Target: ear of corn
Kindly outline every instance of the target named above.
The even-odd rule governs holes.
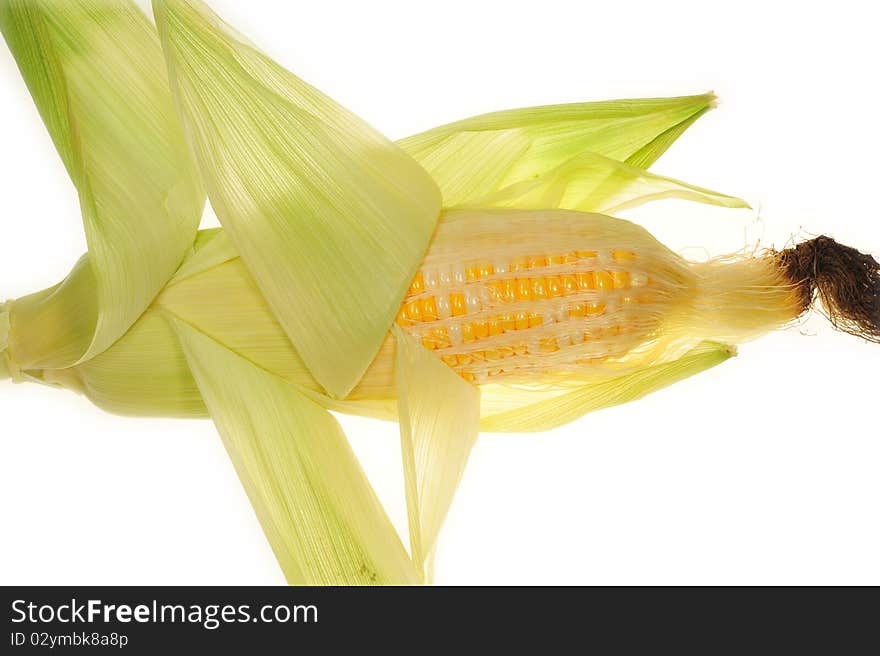
[[[154,8],[180,112],[192,138],[215,211],[278,320],[316,378],[331,396],[344,397],[358,381],[381,345],[433,230],[440,210],[440,194],[430,177],[406,154],[346,110],[234,36],[201,2],[156,1]],[[333,308],[326,312],[311,312],[308,308]]]
[[[421,580],[356,459],[337,421],[326,411],[283,380],[259,368],[177,319],[173,322],[193,375],[289,584],[325,585],[330,584],[412,584]]]
[[[446,207],[475,203],[512,185],[546,175],[582,153],[589,152],[644,169],[648,168],[690,124],[714,105],[714,94],[675,98],[626,100],[546,106],[491,113],[448,124],[407,138],[399,142],[402,148],[424,166],[441,188]]]
[[[89,252],[68,280],[47,294],[32,295],[14,302],[16,327],[8,349],[22,368],[64,367],[101,353],[133,324],[178,266],[195,235],[203,206],[203,193],[174,112],[158,40],[150,23],[133,3],[90,0],[10,0],[0,4],[0,27],[79,195]],[[20,343],[14,335],[27,336]]]
[[[399,328],[395,328],[396,354],[396,383],[409,524],[411,552],[414,563],[421,570],[426,570],[426,577],[429,582],[437,538],[479,431],[480,395],[478,388],[465,382],[412,337]]]
[[[495,209],[445,212],[427,255],[400,309],[397,323],[455,371],[484,388],[481,414],[484,430],[493,415],[555,397],[581,386],[623,377],[641,369],[675,361],[706,338],[737,343],[792,320],[799,313],[791,286],[780,279],[771,259],[759,258],[691,264],[669,251],[638,226],[618,219],[565,211],[527,212]],[[394,419],[397,393],[393,340],[387,339],[356,388],[344,401],[327,398],[284,333],[243,264],[226,245],[222,231],[209,234],[139,323],[107,352],[75,368],[78,384],[101,406],[128,413],[204,415],[196,389],[177,346],[155,319],[155,310],[171,312],[259,366],[272,371],[332,409]],[[58,375],[43,373],[59,383]]]

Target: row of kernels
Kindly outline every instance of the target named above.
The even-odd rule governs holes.
[[[483,301],[479,292],[474,290],[466,290],[465,292],[446,295],[428,296],[415,299],[404,303],[398,316],[398,322],[402,324],[407,323],[429,322],[447,318],[461,316],[467,313],[477,313],[481,311],[483,306]]]
[[[429,349],[440,349],[467,343],[513,331],[523,330],[546,324],[558,323],[573,319],[595,317],[603,314],[609,309],[608,302],[585,301],[551,309],[545,313],[537,313],[524,311],[503,313],[485,319],[433,328],[423,335],[423,342]],[[407,307],[404,312],[404,318],[415,322],[416,311]],[[641,302],[640,297],[621,297],[621,303],[634,303]],[[421,317],[424,322],[426,313],[422,312]]]
[[[458,367],[497,361],[517,356],[529,355],[530,351],[527,343],[523,342],[513,344],[505,345],[490,349],[480,350],[456,354],[445,354],[440,356],[443,362],[452,367]]]
[[[613,303],[616,308],[618,299],[622,306],[649,303],[652,298],[642,295],[622,295],[618,297],[606,297],[602,301],[594,300],[579,302],[546,309],[544,313],[535,313],[521,312],[500,314],[490,319],[462,324],[461,340],[453,340],[453,344],[470,341],[469,336],[474,335],[479,338],[512,330],[519,330],[547,323],[561,322],[571,318],[585,318],[600,315],[610,309],[609,303]],[[425,297],[405,303],[398,318],[398,322],[402,325],[427,322],[479,313],[484,305],[476,293],[467,292],[433,297]],[[445,342],[445,338],[436,341]],[[492,330],[497,326],[498,330]]]
[[[422,343],[427,349],[436,350],[470,344],[491,337],[536,327],[546,323],[543,314],[520,312],[503,314],[484,321],[477,321],[432,328],[422,335]],[[622,330],[622,326],[614,326],[575,333],[564,339],[566,345],[581,341],[586,341],[599,335],[614,336]],[[568,311],[570,317],[575,318],[594,316],[604,311],[604,305],[587,303],[572,306]],[[545,352],[558,350],[558,345],[553,337],[539,340],[539,350]]]
[[[469,282],[494,275],[495,269],[493,265],[484,263],[482,264],[469,266],[465,268],[465,279]]]
[[[587,259],[595,259],[599,254],[595,251],[577,250],[561,255],[548,256],[540,255],[522,256],[510,262],[500,262],[493,265],[486,262],[477,262],[464,266],[444,268],[430,268],[419,271],[412,282],[408,293],[414,295],[442,284],[461,283],[484,279],[499,273],[499,274],[575,263]],[[611,251],[611,258],[618,262],[632,262],[637,258],[634,252],[617,249]]]
[[[543,315],[538,313],[518,312],[501,314],[487,319],[460,323],[452,323],[445,326],[432,328],[421,335],[424,346],[432,350],[446,348],[504,334],[504,333],[532,328],[542,325],[544,321]]]
[[[509,278],[486,283],[490,298],[497,302],[510,303],[521,301],[550,299],[574,294],[580,291],[601,291],[615,289],[629,289],[635,276],[626,271],[591,271],[536,278]]]
[[[459,368],[495,362],[518,356],[554,353],[566,347],[595,342],[597,347],[592,355],[581,355],[576,362],[580,364],[595,364],[613,355],[614,349],[612,344],[603,347],[599,344],[603,338],[621,335],[624,331],[623,326],[611,326],[594,332],[579,332],[560,337],[543,338],[534,343],[520,342],[490,349],[473,351],[466,353],[441,355],[441,360],[451,367]],[[502,367],[487,369],[486,374],[491,377],[499,375],[507,371]],[[466,376],[474,374],[464,371],[460,375]]]

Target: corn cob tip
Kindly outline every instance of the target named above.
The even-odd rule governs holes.
[[[797,287],[801,296],[804,311],[810,308],[816,299],[820,301],[831,323],[840,330],[875,343],[880,343],[880,263],[872,256],[841,244],[826,236],[820,236],[779,252],[780,265],[788,279]]]

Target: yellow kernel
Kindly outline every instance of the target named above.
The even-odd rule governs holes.
[[[525,329],[529,327],[529,316],[526,312],[521,312],[516,314],[515,323],[515,329],[520,330]]]
[[[435,298],[434,296],[422,299],[421,304],[421,313],[422,321],[436,321],[439,317]]]
[[[594,302],[590,302],[586,304],[586,314],[590,316],[601,314],[605,309],[605,304]]]
[[[487,360],[499,360],[502,356],[498,350],[494,349],[490,349],[483,352]]]
[[[476,338],[473,323],[465,323],[461,325],[461,329],[462,341],[466,343],[475,341]]]
[[[503,283],[499,281],[494,281],[492,282],[488,282],[486,286],[490,296],[492,300],[499,301],[503,300],[504,291],[503,287]]]
[[[533,298],[538,299],[543,299],[547,298],[547,287],[546,282],[544,278],[536,278],[532,280],[532,288]]]
[[[465,270],[466,280],[471,281],[476,280],[479,276],[479,268],[471,266],[473,267],[467,267]]]
[[[515,354],[513,346],[502,346],[497,349],[499,354],[502,359],[504,358],[511,357]]]
[[[437,348],[437,343],[428,335],[424,335],[421,340],[424,347],[430,350],[433,350]]]
[[[570,317],[587,317],[587,309],[585,304],[581,303],[570,307],[568,312]]]
[[[518,300],[530,300],[532,296],[531,284],[529,279],[521,278],[516,280],[516,296]]]
[[[630,262],[636,260],[636,254],[630,251],[620,250],[614,250],[611,254],[613,259],[619,261]]]
[[[515,318],[513,314],[505,314],[500,316],[501,324],[503,331],[511,331],[516,329],[516,322]]]
[[[465,353],[461,354],[457,354],[457,363],[460,365],[466,365],[472,363],[472,358],[470,354]]]
[[[421,271],[416,273],[416,274],[410,286],[410,294],[414,294],[419,293],[424,290],[424,279],[423,275]]]
[[[627,288],[630,283],[630,276],[628,272],[624,271],[615,271],[611,273],[614,288],[617,289]]]
[[[597,255],[596,251],[576,251],[577,258],[584,259],[591,258],[595,258]]]
[[[488,337],[490,332],[490,324],[487,322],[474,322],[472,325],[474,330],[475,338],[480,339]]]
[[[488,322],[490,336],[495,336],[503,334],[504,331],[501,319],[496,317]]]
[[[513,350],[516,355],[525,355],[529,354],[528,347],[525,343],[522,343],[514,345]]]
[[[580,289],[595,289],[595,277],[593,272],[584,272],[576,274],[577,284]]]
[[[529,315],[529,322],[528,324],[530,328],[538,326],[543,324],[543,315],[533,313]]]
[[[451,314],[453,316],[460,316],[466,314],[466,309],[465,298],[463,293],[455,293],[449,295]]]
[[[528,264],[529,268],[546,267],[548,264],[548,260],[546,257],[538,256],[531,256],[528,260]]]
[[[567,254],[563,257],[563,263],[567,264],[576,262],[578,259],[576,252],[572,252]]]
[[[494,267],[491,265],[481,265],[478,271],[479,277],[487,277],[494,274]]]
[[[421,321],[421,312],[420,303],[417,301],[410,301],[404,305],[403,314],[405,319],[416,322]]]
[[[502,297],[501,297],[504,302],[514,302],[516,299],[516,288],[515,279],[507,279],[502,282]]]
[[[548,298],[555,298],[563,295],[563,286],[562,279],[557,276],[546,278],[547,294]]]
[[[469,372],[460,372],[459,374],[465,381],[473,383],[475,380],[475,375]]]
[[[565,256],[559,255],[554,255],[549,258],[550,265],[561,265],[565,263]]]
[[[594,273],[596,289],[605,290],[613,288],[613,281],[612,277],[609,272],[603,271],[598,271]]]
[[[571,275],[563,275],[562,280],[563,288],[566,294],[571,294],[575,293],[578,289],[577,281],[575,276]]]
[[[457,366],[457,360],[456,356],[452,355],[444,355],[440,357],[444,363],[452,367]]]

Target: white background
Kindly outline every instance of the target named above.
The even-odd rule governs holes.
[[[759,211],[727,211],[666,201],[631,213],[670,246],[696,256],[735,251],[746,245],[784,246],[790,238],[825,232],[846,243],[880,255],[878,86],[876,22],[870,3],[668,2],[346,2],[212,1],[218,12],[282,63],[395,138],[477,113],[520,106],[612,98],[690,94],[715,89],[721,107],[699,120],[655,167],[655,171],[747,198]],[[606,410],[544,435],[481,435],[441,538],[436,579],[442,584],[880,584],[880,437],[877,408],[878,347],[835,332],[817,315],[801,325],[743,346],[737,359],[634,404]],[[0,582],[28,584],[276,584],[284,581],[211,422],[110,417],[70,392],[1,381],[0,394]],[[85,248],[76,198],[7,50],[0,49],[0,297],[15,297],[56,283]],[[343,424],[396,525],[405,534],[406,521],[396,425],[344,418]]]

